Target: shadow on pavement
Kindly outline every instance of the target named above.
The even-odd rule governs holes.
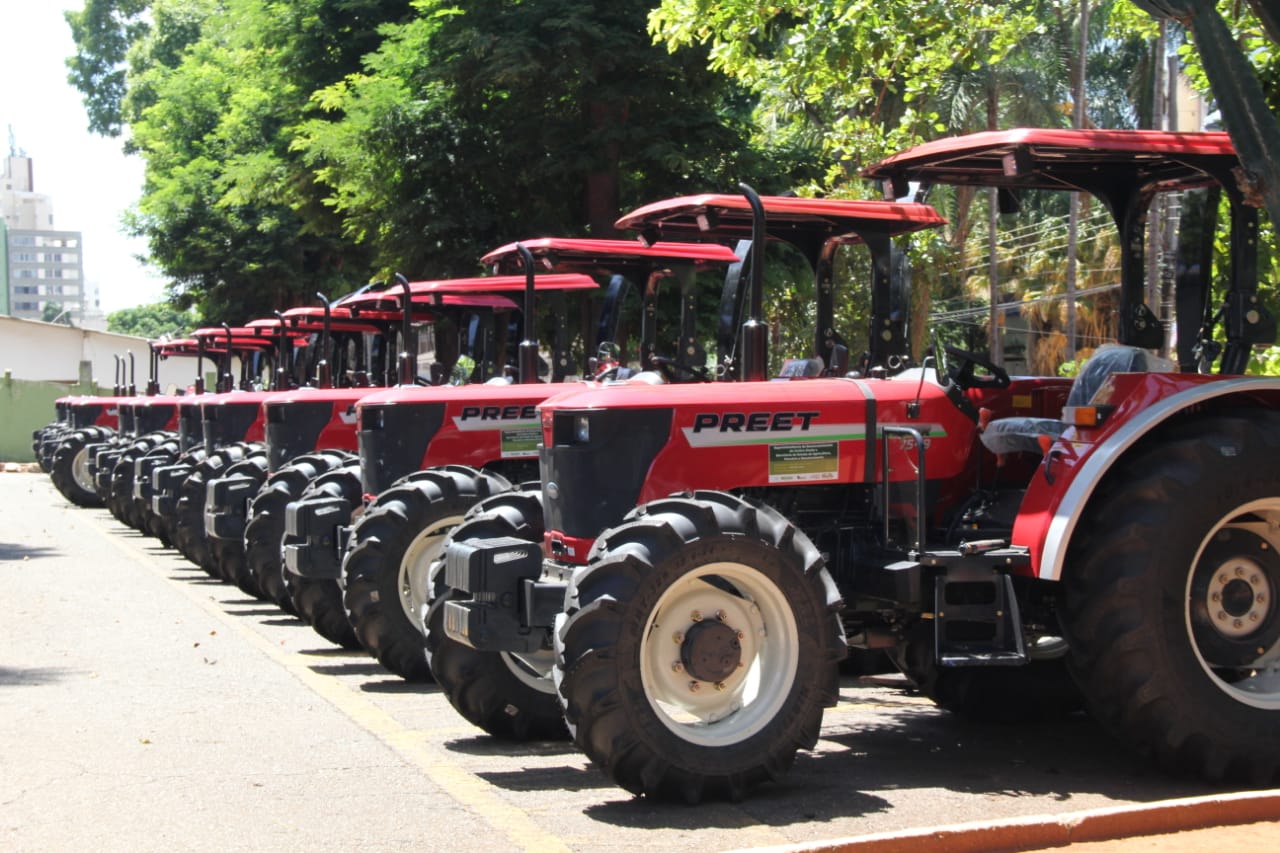
[[[19,668],[0,666],[0,686],[34,686],[53,683],[64,679],[74,673],[70,670],[59,668],[38,667],[28,668]]]
[[[56,547],[40,545],[35,546],[0,542],[0,562],[17,562],[54,556],[61,553]]]

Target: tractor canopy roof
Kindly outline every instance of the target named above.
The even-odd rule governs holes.
[[[230,327],[230,334],[223,327],[203,327],[195,330],[189,339],[198,347],[200,339],[204,340],[204,351],[205,355],[226,352],[228,340],[233,351],[254,351],[270,349],[277,344],[280,336],[278,333],[279,321],[274,319],[269,321],[253,321],[261,323],[270,323],[276,328],[252,326]],[[302,337],[291,330],[290,337],[298,340]]]
[[[865,233],[893,236],[942,225],[946,220],[931,206],[919,203],[838,199],[820,199],[761,195],[769,238],[793,244],[812,257],[816,257],[822,246],[829,243],[854,243],[862,241]],[[622,217],[614,224],[618,229],[639,230],[645,242],[654,243],[660,237],[699,236],[712,239],[750,239],[752,226],[752,207],[745,196],[733,194],[706,194],[664,200],[641,207]]]
[[[354,311],[342,304],[338,304],[328,308],[330,332],[378,332],[382,329],[372,321],[385,318],[369,317],[361,314],[358,320]],[[288,309],[281,314],[290,332],[318,332],[324,329],[326,309],[321,306],[303,306]],[[274,326],[277,331],[280,327],[280,320],[276,318],[262,318],[250,322],[248,326],[257,330],[270,329]],[[396,313],[393,317],[385,319],[398,320],[400,315]]]
[[[893,197],[906,196],[908,182],[959,184],[991,187],[1085,191],[1105,198],[1119,192],[1184,190],[1219,183],[1229,187],[1233,182],[1229,173],[1240,164],[1226,133],[1211,132],[1182,133],[1144,130],[1020,129],[984,132],[931,141],[901,152],[865,169],[862,176],[887,182]]]
[[[482,258],[481,262],[503,272],[515,272],[521,269],[520,245],[528,249],[545,270],[575,270],[582,273],[599,275],[628,274],[638,277],[665,266],[688,265],[698,268],[724,267],[742,260],[731,250],[721,244],[688,242],[660,242],[649,245],[633,240],[570,238],[553,237],[510,243],[493,250]]]
[[[516,309],[516,305],[511,299],[492,293],[479,292],[470,284],[474,279],[410,282],[408,286],[415,319],[430,319],[430,309],[434,307],[478,308],[499,311]],[[379,290],[362,292],[343,299],[340,304],[362,318],[385,315],[389,319],[401,317],[400,309],[403,299],[404,287],[398,284]],[[455,282],[464,282],[455,288],[451,287]]]

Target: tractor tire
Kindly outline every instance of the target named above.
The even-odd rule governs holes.
[[[1194,773],[1214,783],[1271,784],[1280,774],[1280,572],[1280,414],[1268,411],[1245,411],[1188,419],[1169,428],[1107,475],[1080,520],[1066,563],[1063,621],[1069,645],[1068,662],[1092,714],[1123,741],[1167,769]]]
[[[930,625],[924,624],[910,631],[904,644],[891,650],[889,657],[900,671],[909,678],[921,693],[941,708],[961,718],[977,722],[1009,724],[1035,722],[1079,712],[1084,706],[1083,698],[1066,665],[1063,646],[1050,655],[1035,657],[1024,666],[974,667],[943,667],[936,664],[933,633]]]
[[[41,468],[47,473],[52,474],[54,454],[60,442],[74,431],[65,422],[54,425],[42,434],[38,454],[37,454]]]
[[[265,600],[265,596],[249,566],[246,556],[244,539],[242,532],[233,538],[221,538],[208,535],[206,529],[206,536],[211,557],[216,566],[219,575],[235,585],[242,591],[255,598]],[[224,475],[224,479],[238,478],[250,481],[255,494],[267,478],[267,456],[264,452],[252,454],[229,467]]]
[[[219,567],[213,560],[204,526],[204,507],[208,482],[221,476],[231,466],[253,452],[263,453],[260,445],[237,443],[212,452],[194,468],[182,484],[177,503],[174,530],[174,540],[181,552],[213,578],[225,581],[230,581],[220,573]]]
[[[90,475],[94,485],[94,490],[102,504],[116,520],[125,523],[121,515],[121,508],[111,500],[110,483],[111,472],[123,449],[131,439],[115,439],[111,441],[88,445],[87,451],[90,461]]]
[[[344,610],[342,582],[336,579],[302,577],[283,567],[282,572],[285,587],[296,613],[324,639],[345,649],[355,651],[363,648]],[[361,494],[359,463],[350,463],[323,474],[310,483],[298,500],[301,504],[313,499],[330,499],[335,495],[346,498],[349,507],[346,517],[350,516],[360,504]],[[285,530],[282,540],[282,548],[291,544],[290,534]]]
[[[452,705],[465,719],[496,738],[513,741],[567,739],[568,733],[551,674],[554,652],[550,649],[531,655],[478,650],[450,638],[444,631],[444,606],[454,593],[443,585],[443,558],[431,566],[433,596],[422,618],[426,629],[426,656],[433,676]],[[522,489],[491,497],[477,505],[444,545],[453,541],[510,537],[541,545],[544,528],[541,495],[539,489]]]
[[[146,453],[136,461],[133,479],[136,484],[139,477],[151,478],[155,469],[164,466],[173,464],[179,456],[179,442],[177,437],[171,434],[162,442]],[[141,531],[147,535],[157,538],[166,548],[171,546],[170,534],[166,522],[156,514],[149,500],[131,496],[134,510],[142,520]],[[144,494],[149,494],[152,490],[148,487]]]
[[[421,614],[430,596],[429,567],[440,556],[446,536],[477,503],[493,495],[513,490],[513,486],[501,475],[464,466],[450,465],[410,474],[379,495],[352,529],[349,549],[343,561],[346,615],[361,645],[390,671],[410,681],[430,681]]]
[[[200,566],[200,562],[183,551],[183,547],[187,540],[179,536],[178,529],[178,502],[183,489],[180,480],[176,483],[170,482],[173,488],[159,497],[165,498],[166,505],[173,507],[161,517],[160,523],[164,525],[165,534],[164,539],[178,549],[178,553]],[[179,453],[172,466],[174,470],[172,474],[180,474],[184,480],[203,462],[209,457],[209,452],[205,451],[204,443],[183,453]],[[156,515],[154,502],[152,504],[152,515]]]
[[[816,547],[780,514],[770,508],[717,492],[696,492],[692,496],[668,498],[633,510],[621,525],[603,534],[566,591],[566,611],[557,618],[555,677],[568,724],[577,745],[623,789],[652,798],[696,803],[707,796],[738,800],[762,781],[780,779],[793,763],[797,750],[817,744],[824,709],[838,698],[838,666],[847,650],[838,610],[842,601]]]
[[[129,444],[120,454],[110,475],[109,505],[114,507],[113,512],[124,524],[136,530],[146,533],[146,517],[141,508],[133,499],[133,491],[137,460],[169,439],[170,433],[156,432],[139,437]]]
[[[273,602],[288,615],[298,615],[285,583],[281,549],[285,531],[287,505],[302,497],[308,485],[319,476],[350,461],[352,454],[330,451],[303,455],[282,466],[267,478],[250,507],[250,516],[246,525],[244,539],[246,561],[257,588],[264,599]]]
[[[64,424],[55,421],[33,432],[32,450],[35,458],[40,467],[41,471],[47,474],[51,472],[51,459],[44,449],[46,442],[50,440],[52,436],[64,428]]]
[[[50,474],[54,485],[65,498],[77,506],[93,508],[103,506],[102,500],[96,492],[93,480],[89,473],[88,445],[104,441],[111,430],[98,427],[91,427],[72,432],[63,437],[53,454]]]

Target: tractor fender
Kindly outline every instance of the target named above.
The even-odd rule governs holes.
[[[1280,377],[1241,377],[1196,383],[1143,405],[1094,443],[1071,447],[1067,454],[1057,457],[1059,475],[1050,483],[1042,468],[1032,479],[1013,531],[1013,544],[1029,548],[1036,575],[1041,579],[1055,581],[1062,579],[1067,552],[1075,530],[1092,496],[1111,469],[1146,437],[1175,415],[1193,406],[1209,404],[1218,407],[1226,398],[1254,395],[1253,405],[1257,405],[1256,395],[1280,395]],[[1070,429],[1067,434],[1054,449],[1073,444]]]

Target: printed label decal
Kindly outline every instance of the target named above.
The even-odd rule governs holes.
[[[538,453],[538,447],[541,441],[542,436],[540,427],[529,427],[516,429],[504,429],[501,433],[501,458],[521,458],[536,457]]]
[[[834,480],[838,479],[839,465],[839,446],[837,442],[810,442],[802,443],[773,444],[769,446],[769,483]]]

